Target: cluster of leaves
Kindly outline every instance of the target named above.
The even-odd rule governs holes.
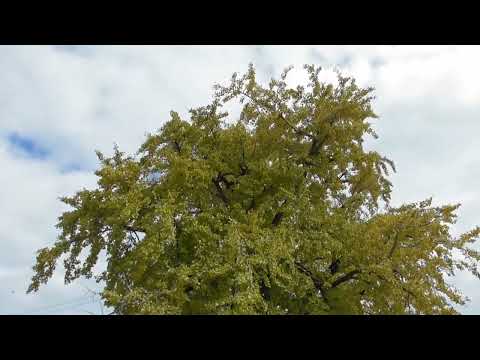
[[[59,218],[60,237],[53,246],[39,251],[29,291],[35,291],[50,278],[59,259],[64,256],[67,283],[81,276],[90,277],[101,253],[105,250],[107,268],[95,277],[106,284],[102,295],[105,302],[119,314],[454,314],[453,304],[462,304],[465,300],[459,292],[445,281],[445,276],[464,268],[479,276],[477,266],[480,254],[467,246],[479,236],[478,228],[457,238],[450,236],[449,227],[455,220],[456,206],[432,207],[430,200],[394,208],[389,205],[392,184],[387,179],[389,169],[394,169],[392,161],[362,146],[365,135],[376,136],[368,120],[376,118],[371,106],[373,88],[359,88],[353,79],[339,74],[336,86],[319,81],[320,68],[305,66],[309,76],[309,86],[292,88],[286,85],[287,70],[264,87],[257,82],[252,65],[243,77],[233,76],[228,87],[217,85],[213,104],[189,111],[192,119],[185,121],[175,111],[157,134],[150,134],[135,156],[127,156],[116,148],[111,159],[99,153],[98,189],[81,191],[62,200],[73,208]],[[222,105],[237,98],[243,105],[239,119],[229,123]],[[89,254],[82,258],[83,249]]]

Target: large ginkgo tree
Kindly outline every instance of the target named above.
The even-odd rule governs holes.
[[[360,88],[353,79],[339,73],[335,85],[319,81],[320,67],[304,66],[309,78],[308,86],[288,87],[286,81],[289,68],[280,77],[263,86],[256,81],[255,69],[251,66],[244,76],[233,76],[228,86],[216,86],[214,100],[210,105],[191,110],[189,119],[183,119],[175,112],[157,133],[149,135],[136,154],[130,156],[115,148],[112,158],[99,153],[98,186],[95,190],[83,190],[61,200],[72,207],[59,217],[59,238],[52,247],[39,250],[29,291],[35,291],[50,279],[59,261],[64,261],[66,284],[80,277],[94,277],[106,285],[101,294],[104,301],[117,314],[454,314],[456,304],[464,304],[465,297],[446,280],[458,270],[467,270],[479,277],[477,268],[480,254],[470,247],[480,233],[478,228],[457,237],[451,235],[450,225],[455,222],[458,205],[433,206],[430,199],[397,207],[389,205],[392,185],[387,178],[389,170],[394,170],[393,162],[375,151],[366,151],[363,145],[366,136],[377,137],[369,122],[377,117],[372,109],[372,88]],[[240,101],[242,109],[238,118],[230,118],[221,108],[230,101]],[[106,270],[95,273],[94,268],[101,256],[106,261]]]

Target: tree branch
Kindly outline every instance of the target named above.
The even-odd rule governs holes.
[[[404,226],[405,225],[401,224],[400,228],[397,232],[395,236],[394,242],[388,254],[388,258],[391,258],[398,245],[400,232],[401,231],[403,230]]]
[[[173,140],[173,143],[176,151],[179,153],[181,152],[181,147],[177,140]]]
[[[338,259],[334,259],[329,266],[329,269],[332,275],[336,273],[338,270],[340,263],[340,259],[336,258]]]
[[[218,196],[219,196],[226,206],[227,205],[229,204],[229,201],[224,192],[220,184],[220,181],[217,176],[217,178],[213,178],[212,181],[214,184],[216,188]]]
[[[138,227],[130,226],[131,225],[126,225],[124,226],[125,230],[133,232],[139,232],[146,233],[146,230],[142,228]]]
[[[328,137],[328,133],[327,136],[326,134],[320,142],[316,137],[312,137],[313,141],[312,142],[311,147],[309,151],[309,156],[317,156],[320,150],[324,144]]]
[[[281,112],[278,112],[278,116],[281,120],[285,122],[297,135],[302,135],[310,138],[311,139],[315,139],[315,137],[311,134],[296,127],[292,124],[285,118]],[[276,109],[273,108],[263,103],[261,103],[246,93],[240,90],[240,94],[247,97],[258,106],[259,106],[266,110],[273,112],[277,112]]]
[[[275,227],[278,226],[283,218],[284,214],[283,212],[279,212],[277,213],[276,213],[272,221],[272,225]]]
[[[280,211],[276,213],[272,221],[272,225],[275,227],[279,225],[281,222],[284,216],[284,212],[282,211]],[[287,202],[287,200],[284,200],[280,207],[281,209]]]
[[[332,283],[332,288],[334,288],[338,286],[343,283],[355,278],[356,275],[360,273],[360,270],[354,270],[342,276],[336,280]]]
[[[294,261],[295,265],[299,271],[305,275],[307,275],[312,281],[316,289],[319,290],[322,297],[327,304],[328,306],[328,301],[326,295],[326,293],[323,287],[323,283],[321,280],[314,276],[312,272],[304,265],[298,261]]]

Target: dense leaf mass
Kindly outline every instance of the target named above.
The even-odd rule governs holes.
[[[50,278],[60,258],[64,259],[66,284],[81,276],[94,277],[106,284],[102,296],[106,304],[120,314],[454,314],[454,304],[464,304],[465,298],[444,279],[458,270],[468,270],[477,276],[479,253],[468,247],[479,235],[479,228],[455,238],[449,232],[458,205],[432,207],[431,199],[394,208],[389,205],[392,184],[387,179],[389,169],[394,170],[392,162],[376,152],[364,150],[363,141],[366,135],[376,136],[368,120],[377,118],[371,107],[373,88],[359,88],[353,79],[339,74],[335,86],[319,81],[320,67],[304,66],[309,76],[309,86],[287,87],[286,80],[289,69],[264,87],[256,81],[255,69],[251,66],[244,76],[233,76],[228,87],[216,86],[213,104],[190,111],[189,122],[174,112],[157,134],[150,134],[135,156],[127,156],[116,147],[111,159],[99,153],[98,188],[79,192],[62,200],[73,208],[60,216],[58,226],[61,232],[55,245],[39,250],[29,291],[35,291]],[[239,100],[243,108],[238,119],[227,121],[227,113],[221,111],[224,103]],[[108,264],[105,271],[93,275],[93,267],[104,253]]]

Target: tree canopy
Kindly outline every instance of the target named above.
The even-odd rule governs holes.
[[[112,158],[99,153],[98,189],[80,191],[61,200],[73,208],[61,215],[57,226],[61,233],[53,246],[39,250],[28,292],[36,291],[50,279],[60,259],[64,262],[66,284],[82,276],[104,282],[103,301],[118,314],[455,314],[454,306],[465,302],[465,297],[446,280],[458,270],[468,270],[479,278],[478,265],[480,254],[471,247],[480,232],[479,227],[454,238],[450,231],[459,205],[432,206],[432,199],[395,207],[390,206],[392,184],[387,178],[390,170],[395,170],[393,162],[375,151],[366,151],[363,144],[367,135],[376,136],[370,122],[377,117],[372,108],[373,88],[360,88],[353,78],[338,73],[335,85],[321,82],[319,66],[304,66],[309,78],[308,86],[288,87],[286,79],[290,67],[264,87],[258,82],[252,64],[243,76],[233,75],[228,86],[216,85],[211,105],[190,110],[190,120],[182,119],[175,111],[157,133],[150,134],[135,155],[127,155],[115,147]],[[243,104],[239,117],[231,120],[222,107],[233,100]],[[100,256],[106,259],[105,271],[95,273],[94,268]]]

